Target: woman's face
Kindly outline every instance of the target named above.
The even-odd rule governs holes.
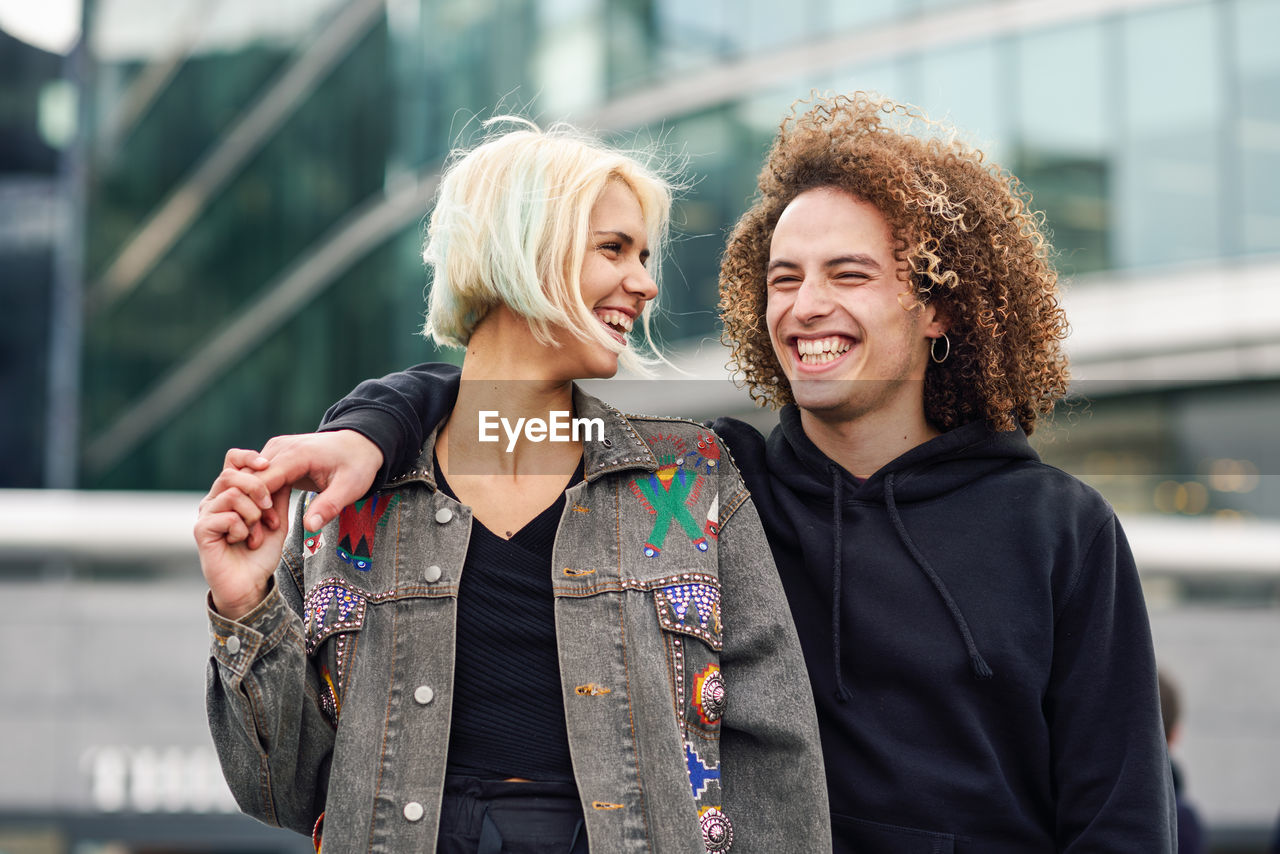
[[[617,341],[623,342],[649,300],[657,295],[657,287],[646,267],[649,256],[646,227],[639,200],[627,185],[619,181],[610,181],[594,205],[589,218],[588,243],[581,270],[581,294],[586,306]],[[582,376],[601,377],[613,376],[617,370],[618,355],[598,345],[574,339],[568,350],[581,361]]]

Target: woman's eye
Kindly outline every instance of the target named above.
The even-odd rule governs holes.
[[[774,288],[781,287],[795,286],[799,282],[799,278],[794,276],[780,276],[768,281],[767,285]]]
[[[621,251],[621,244],[614,242],[612,243],[604,243],[597,246],[598,250],[616,254]]]

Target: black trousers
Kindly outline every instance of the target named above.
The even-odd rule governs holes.
[[[481,780],[473,777],[448,775],[445,782],[436,854],[587,854],[588,848],[582,810],[575,783],[569,782],[514,782]]]

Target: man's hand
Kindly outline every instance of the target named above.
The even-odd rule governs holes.
[[[304,522],[308,530],[318,531],[344,509],[367,493],[383,463],[382,453],[374,443],[359,433],[349,430],[327,432],[279,436],[270,439],[261,452],[236,448],[228,451],[224,461],[225,468],[252,474],[257,483],[247,482],[241,485],[250,503],[261,507],[280,489],[293,488],[319,492],[310,504]],[[245,534],[251,545],[264,535],[252,524]],[[270,528],[272,520],[264,518],[263,522]]]

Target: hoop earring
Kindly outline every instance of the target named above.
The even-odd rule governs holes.
[[[949,357],[951,347],[949,339],[945,331],[940,337],[932,339],[930,347],[930,356],[933,362],[941,364]],[[936,346],[939,340],[943,341],[945,346],[943,354],[939,358]]]

